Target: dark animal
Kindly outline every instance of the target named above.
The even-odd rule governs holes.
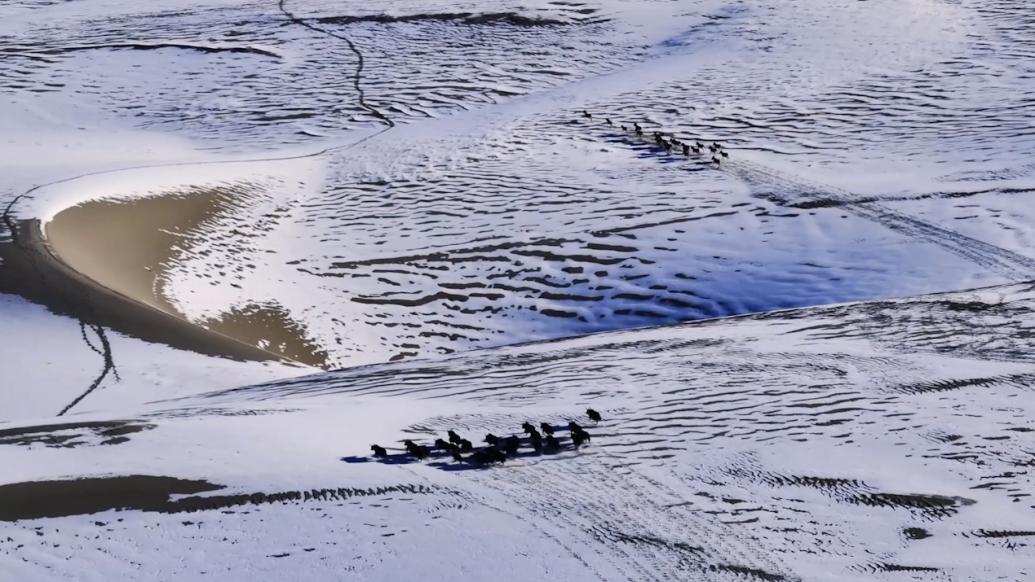
[[[464,452],[469,452],[473,449],[473,445],[469,440],[465,439],[460,439],[459,443],[460,450]]]
[[[682,146],[682,152],[684,156],[689,156],[690,154],[691,149],[689,144],[683,143]]]
[[[530,422],[526,421],[521,425],[523,429],[526,434],[530,434],[533,431],[535,431],[535,427]]]
[[[485,464],[496,462],[504,463],[506,460],[506,456],[502,452],[495,448],[483,448],[473,452],[470,458],[474,463]]]
[[[517,455],[518,449],[520,444],[520,440],[515,436],[511,436],[505,440],[505,449],[508,456],[513,457]]]
[[[634,122],[634,130],[637,135],[642,136],[643,132],[642,128],[639,124]]]
[[[588,111],[584,110],[583,110],[582,114],[584,118],[592,118],[592,116]]]
[[[380,446],[376,444],[374,444],[369,447],[373,452],[374,457],[383,458],[387,457],[387,452],[385,448]]]
[[[715,156],[713,156],[711,160],[713,164],[719,165],[720,163],[720,158]]]
[[[579,448],[585,443],[590,441],[590,435],[583,430],[577,431],[572,431],[572,441],[575,448]]]
[[[626,125],[623,124],[620,126],[623,131],[627,131],[628,129]]]
[[[723,158],[728,158],[729,156],[729,154],[725,151],[721,151],[720,154]]]
[[[458,462],[462,462],[463,458],[458,448],[455,448],[451,450],[451,455],[454,461]]]
[[[611,119],[609,118],[605,118],[606,125],[613,126],[613,123]]]
[[[570,431],[574,433],[575,432],[582,431],[582,427],[579,425],[574,421],[569,421],[569,422],[568,426]]]
[[[691,150],[694,154],[699,154],[701,153],[701,149],[700,148],[695,146],[696,147],[692,147]]]
[[[448,439],[450,443],[459,444],[463,439],[453,430],[449,430],[447,434],[448,434]]]
[[[489,433],[484,437],[484,442],[497,447],[499,441],[498,437],[491,433]]]
[[[430,454],[430,450],[426,446],[417,444],[410,440],[405,440],[404,444],[408,452],[418,459],[426,459]]]
[[[549,433],[545,438],[545,448],[549,450],[557,450],[560,446],[559,442],[556,437]]]
[[[537,438],[541,439],[542,438],[539,432],[533,427],[529,433],[530,438]]]
[[[447,442],[444,440],[440,438],[435,440],[434,445],[437,448],[444,451],[451,450],[456,446],[452,443]]]
[[[555,432],[554,431],[553,427],[549,424],[545,422],[543,422],[540,426],[542,429],[543,433],[548,434],[546,435],[551,435]]]
[[[530,437],[530,443],[532,447],[536,452],[540,452],[543,447],[543,440],[541,435],[537,432],[533,432]]]
[[[589,407],[586,411],[587,416],[594,422],[599,422],[603,419],[599,412]]]

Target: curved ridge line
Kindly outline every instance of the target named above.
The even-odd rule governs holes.
[[[289,11],[286,6],[287,0],[279,0],[278,9],[292,22],[319,33],[344,41],[356,56],[358,60],[357,66],[353,76],[353,84],[358,94],[360,105],[372,115],[382,121],[391,128],[396,124],[380,111],[367,103],[365,97],[365,93],[361,85],[361,79],[365,64],[364,56],[352,40],[345,36],[323,29],[308,22]]]
[[[349,143],[325,148],[312,153],[287,156],[278,156],[236,160],[222,160],[149,164],[89,172],[33,186],[11,199],[0,216],[0,222],[6,227],[11,239],[11,243],[17,245],[21,239],[18,228],[12,217],[14,207],[23,200],[34,198],[33,194],[41,189],[89,177],[134,170],[197,165],[207,165],[262,162],[269,161],[286,161],[316,157],[335,151],[347,149],[363,143],[390,129],[390,127]],[[87,323],[81,316],[75,317],[81,328],[83,339],[92,350],[104,359],[104,367],[101,373],[83,394],[63,409],[57,416],[64,415],[87,396],[98,388],[100,384],[110,371],[114,372],[115,378],[119,379],[110,345],[103,326]],[[98,350],[87,338],[84,330],[88,326],[94,330],[101,342],[102,350]],[[56,261],[92,281],[92,279],[70,267],[44,244],[42,249]],[[97,282],[93,281],[99,286],[139,305],[150,307],[143,303],[127,297]],[[288,361],[299,363],[290,358],[253,346],[257,349]],[[212,330],[206,331],[243,344],[240,340]],[[40,278],[45,278],[36,266]],[[41,227],[41,238],[46,240]],[[31,262],[36,265],[34,257]]]

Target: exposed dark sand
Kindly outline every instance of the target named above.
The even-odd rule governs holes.
[[[45,306],[54,313],[76,317],[87,324],[104,326],[137,338],[203,354],[247,361],[262,361],[283,360],[280,356],[195,325],[179,317],[99,284],[66,264],[54,255],[42,234],[39,221],[31,220],[17,223],[17,239],[12,243],[0,244],[0,292],[18,295]]]
[[[163,272],[180,249],[188,249],[199,235],[200,227],[242,206],[251,193],[248,184],[215,188],[195,189],[158,196],[123,201],[101,200],[91,201],[62,210],[46,226],[46,237],[58,257],[72,268],[100,284],[128,297],[180,318],[182,314],[167,300],[163,290]],[[326,354],[305,337],[304,330],[274,306],[261,305],[248,307],[202,323],[206,328],[285,358],[318,367],[326,365]]]
[[[202,325],[243,342],[254,345],[296,361],[319,367],[325,367],[328,354],[314,343],[307,339],[304,330],[290,318],[287,312],[276,305],[251,305],[241,309],[235,309],[223,314],[216,320],[206,320]]]
[[[0,485],[0,521],[6,521],[87,514],[114,509],[135,509],[159,511],[168,504],[170,495],[197,493],[218,490],[221,486],[198,480],[188,480],[162,476],[130,475],[125,476],[89,478],[70,480],[40,481]]]
[[[115,509],[173,513],[217,510],[237,506],[306,501],[339,501],[356,497],[380,496],[401,493],[414,495],[433,493],[438,488],[415,484],[402,484],[360,489],[352,488],[329,488],[263,493],[248,493],[208,496],[189,496],[170,499],[171,495],[181,495],[216,491],[225,487],[202,480],[190,480],[164,476],[128,475],[64,480],[36,481],[0,485],[0,522],[90,514]]]
[[[26,446],[34,444],[42,444],[49,447],[71,448],[83,444],[82,437],[92,434],[100,439],[100,444],[118,444],[130,440],[126,435],[152,429],[156,426],[147,422],[124,420],[113,420],[111,421],[94,421],[31,426],[0,430],[0,445],[17,445]]]
[[[72,315],[91,325],[102,325],[141,339],[206,354],[242,360],[287,360],[320,367],[325,365],[327,354],[306,338],[304,330],[275,305],[248,306],[198,324],[189,321],[168,301],[162,291],[162,272],[179,249],[188,249],[200,226],[243,204],[243,186],[222,188],[190,190],[162,196],[126,201],[96,200],[60,211],[45,227],[45,236],[38,221],[24,221],[16,225],[17,235],[13,243],[0,244],[0,292],[17,294],[44,305],[57,313]]]
[[[176,315],[177,311],[161,293],[159,278],[162,265],[172,258],[174,245],[181,244],[181,239],[196,229],[208,218],[225,211],[233,206],[232,201],[217,191],[210,190],[127,201],[96,200],[61,210],[45,227],[45,236],[57,256],[72,268],[110,289],[161,310]]]

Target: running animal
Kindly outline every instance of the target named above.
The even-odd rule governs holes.
[[[530,437],[530,443],[534,451],[539,452],[543,449],[543,440],[541,435],[537,432],[533,432]]]
[[[489,447],[491,448],[480,449],[471,454],[470,458],[473,462],[481,464],[487,464],[497,462],[504,463],[506,460],[506,455],[497,449]]]
[[[555,432],[554,431],[553,427],[549,424],[545,422],[543,422],[540,426],[544,434],[551,435]]]
[[[378,458],[387,458],[387,452],[385,448],[380,446],[376,444],[374,444],[369,447],[373,451],[373,455]]]
[[[552,434],[548,434],[545,438],[545,448],[548,450],[557,450],[560,446],[559,442],[556,437]]]
[[[508,456],[513,457],[517,455],[518,450],[520,443],[519,438],[513,435],[505,440],[505,449]]]
[[[599,422],[603,419],[599,412],[589,407],[586,411],[587,416],[594,422]]]
[[[533,431],[535,431],[535,427],[530,422],[526,421],[522,424],[522,428],[526,434],[530,434]]]
[[[465,452],[469,452],[473,450],[473,446],[470,440],[464,439],[460,439],[458,444],[461,451]]]
[[[484,442],[494,446],[498,446],[499,440],[497,436],[489,432],[484,438]]]
[[[405,440],[404,444],[408,452],[418,459],[426,459],[430,454],[430,450],[426,446],[417,444],[410,440]]]
[[[456,444],[459,444],[463,439],[453,430],[449,430],[447,433],[449,442]]]

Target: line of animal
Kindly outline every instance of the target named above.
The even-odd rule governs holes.
[[[652,135],[655,144],[667,150],[678,150],[685,156],[700,155],[706,147],[712,154],[710,161],[718,165],[724,160],[729,158],[729,154],[719,141],[706,146],[699,139],[692,144],[685,142],[674,136],[667,139],[661,132],[655,131]],[[642,126],[637,122],[633,122],[632,129],[635,134],[642,137],[644,133]],[[607,125],[614,126],[614,121],[607,116],[604,120]],[[592,114],[583,109],[582,114],[584,118],[592,118]],[[620,128],[624,131],[629,131],[629,126],[621,123]]]
[[[519,453],[522,441],[517,435],[501,438],[492,433],[487,433],[483,440],[488,446],[475,449],[470,441],[464,438],[454,430],[450,429],[447,433],[447,439],[436,438],[433,444],[434,449],[449,454],[454,461],[481,464],[502,463],[508,458],[515,458]],[[524,421],[520,427],[527,436],[529,445],[536,453],[557,451],[562,447],[556,435],[554,426],[546,422],[541,422],[538,429],[530,421]],[[568,427],[573,446],[577,449],[590,441],[591,437],[575,420],[569,420]],[[406,439],[404,445],[408,454],[420,460],[430,457],[433,449]],[[387,449],[376,444],[370,446],[374,457],[384,459],[388,457]],[[593,423],[600,423],[603,418],[599,412],[591,408],[587,408],[586,415]],[[471,453],[466,458],[462,453]]]

